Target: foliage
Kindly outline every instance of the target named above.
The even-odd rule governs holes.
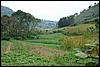
[[[62,46],[62,42],[60,42],[58,41],[60,37],[65,38],[66,41],[66,38],[69,38],[70,43],[71,42],[70,44],[75,44],[71,46],[76,46],[74,47],[79,46],[77,45],[80,41],[80,44],[82,43],[81,42],[86,44],[87,43],[91,43],[98,39],[97,37],[90,36],[86,35],[82,36],[67,36],[67,37],[60,33],[56,33],[54,34],[49,34],[39,35],[40,37],[39,39],[25,40],[12,40],[8,41],[2,40],[1,43],[1,51],[2,49],[1,58],[1,65],[4,66],[85,66],[86,63],[94,61],[92,62],[97,62],[100,60],[93,58],[84,58],[82,59],[74,55],[77,53],[71,49],[69,51],[67,50],[63,50],[65,46]],[[40,51],[40,52],[45,54],[47,56],[49,57],[42,57],[41,55],[37,54],[36,55],[34,51],[33,54],[30,50],[30,47],[34,47],[32,46],[36,46],[36,49],[34,50],[39,49],[36,51]],[[66,53],[65,54],[61,56],[58,54],[56,53],[58,52],[52,53],[48,52],[48,50],[53,50],[51,51],[58,50],[56,49],[62,50]],[[13,43],[12,44],[10,50],[12,51],[7,53],[6,54],[7,48],[10,44],[9,42]],[[45,49],[46,51],[43,50]],[[83,40],[81,41],[79,40]],[[84,40],[84,43],[83,41]],[[80,45],[81,46],[83,45]]]
[[[66,17],[64,17],[60,19],[58,23],[58,28],[65,27],[63,26],[68,26],[69,24]]]
[[[92,23],[90,22],[95,23],[93,20],[93,18],[98,18],[99,16],[99,3],[93,6],[89,6],[89,9],[85,10],[86,11],[81,11],[80,14],[75,17],[74,16],[75,23],[79,24],[86,23]],[[91,7],[91,8],[90,9],[90,7]]]
[[[94,58],[80,58],[76,56],[75,57],[75,52],[73,51],[69,52],[65,52],[65,54],[64,55],[59,57],[60,58],[54,59],[56,63],[60,63],[61,66],[85,66],[86,63],[93,62],[96,64],[96,62],[100,61],[99,60]],[[62,62],[63,62],[63,63],[62,64]],[[91,64],[91,66],[92,66],[92,65]]]
[[[1,32],[2,36],[11,36],[16,37],[16,36],[21,38],[22,37],[27,37],[29,35],[33,35],[31,34],[36,35],[38,34],[38,31],[35,31],[35,28],[38,22],[40,22],[40,19],[36,18],[30,14],[28,13],[26,13],[20,10],[18,10],[18,11],[13,13],[11,17],[10,17],[6,15],[5,14],[2,18],[1,16]]]
[[[93,57],[96,57],[99,53],[99,47],[96,47],[92,45],[91,49],[85,45],[87,44],[89,45],[94,44],[94,42],[99,40],[99,34],[98,36],[99,31],[99,27],[98,10],[96,10],[92,11],[93,13],[88,14],[87,15],[88,11],[99,8],[98,7],[98,3],[97,5],[95,4],[96,5],[91,7],[87,10],[83,10],[79,16],[77,13],[73,14],[75,15],[69,15],[71,16],[61,18],[58,23],[58,29],[50,30],[38,30],[36,27],[38,23],[39,21],[40,23],[40,19],[36,18],[30,14],[28,13],[22,12],[24,11],[18,10],[18,11],[13,13],[11,17],[5,15],[1,17],[1,40],[1,65],[4,66],[84,66],[91,62],[96,63],[100,61],[96,58]],[[77,51],[78,52],[86,52],[84,53],[77,53],[76,55],[76,51],[72,50],[76,48],[82,49]],[[87,24],[88,22],[90,23],[94,22],[97,24]],[[79,23],[87,23],[85,24],[76,25]],[[77,19],[79,20],[74,22],[74,20],[77,20]],[[78,57],[81,55],[81,58]],[[81,18],[81,22],[80,20],[79,18]],[[92,14],[92,16],[89,15]],[[81,14],[82,17],[80,17]],[[89,56],[86,55],[89,54]],[[94,63],[93,67],[95,65]],[[97,13],[94,13],[95,12],[97,12]],[[65,27],[66,26],[68,27]],[[64,28],[61,28],[62,27]]]
[[[72,50],[74,48],[81,48],[83,51],[85,47],[85,45],[83,44],[88,43],[92,43],[97,40],[98,40],[98,37],[88,34],[83,34],[85,35],[75,36],[67,36],[63,37],[60,39],[58,40],[61,41],[64,43],[63,45],[66,51],[67,50]]]
[[[11,37],[9,36],[3,36],[2,38],[1,36],[1,40],[5,40],[9,41]]]
[[[48,66],[57,65],[56,63],[52,62],[51,62],[47,59],[34,54],[28,53],[11,53],[7,54],[6,53],[2,54],[2,57],[1,62],[2,66],[45,66],[50,65]]]
[[[54,30],[56,34],[57,32],[60,33],[64,34],[65,35],[76,35],[89,34],[87,33],[92,34],[97,34],[98,32],[99,31],[95,28],[95,24],[79,24],[81,25],[73,26],[69,26],[65,27],[52,30],[50,30],[46,33],[52,33],[50,32],[55,33],[53,32]]]
[[[99,19],[95,19],[96,25],[95,23],[96,28],[100,29],[99,28]]]
[[[59,28],[71,25],[74,23],[74,15],[72,15],[68,16],[66,19],[66,17],[60,18],[60,20],[58,22],[58,28]]]

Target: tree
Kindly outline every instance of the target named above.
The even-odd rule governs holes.
[[[28,13],[26,13],[20,10],[18,10],[18,11],[12,14],[12,17],[16,19],[17,21],[17,25],[16,23],[17,27],[16,32],[18,35],[19,36],[27,36],[30,30],[31,32],[32,28],[33,30],[39,21],[40,23],[39,19],[35,18],[35,17]]]
[[[58,28],[64,27],[69,25],[69,24],[66,17],[62,17],[64,18],[60,18],[60,20],[58,22]]]
[[[94,7],[96,4],[97,3],[94,3]]]
[[[16,36],[14,37],[18,36],[22,37],[25,36],[26,37],[30,32],[30,30],[34,29],[38,22],[40,22],[40,19],[36,18],[30,14],[28,13],[26,13],[20,10],[18,10],[18,11],[13,13],[11,17],[10,17],[6,15],[2,16],[1,19],[1,32],[2,36]]]
[[[82,12],[86,11],[86,10],[85,8]]]
[[[88,7],[89,10],[92,6],[91,5]]]
[[[72,25],[74,24],[74,15],[71,15],[67,17],[68,19],[69,24]]]
[[[99,28],[99,20],[97,19],[95,19],[96,25],[95,23],[96,28],[100,29]]]
[[[78,13],[75,13],[74,15],[75,17],[78,16]]]
[[[64,27],[67,26],[75,24],[74,23],[74,19],[75,15],[69,15],[71,16],[60,18],[60,20],[58,22],[58,28]]]
[[[37,23],[41,22],[41,20],[37,18],[35,18],[32,28],[35,29],[35,27],[39,24]]]
[[[11,30],[12,32],[13,30],[13,24],[15,21],[13,18],[6,15],[5,15],[1,17],[1,33],[2,35],[6,35],[11,36],[12,34]]]

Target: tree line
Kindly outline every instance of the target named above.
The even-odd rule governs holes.
[[[24,12],[20,10],[18,10],[18,11],[13,13],[11,16],[3,15],[1,18],[1,37],[7,36],[16,37],[26,37],[30,36],[30,34],[34,34],[34,32],[35,28],[38,23],[38,22],[42,21],[40,19],[36,18],[32,15],[29,13]],[[32,32],[33,30],[33,33]]]
[[[58,21],[58,28],[64,27],[67,26],[74,25],[74,19],[75,15],[71,15],[67,17],[63,17],[59,19],[61,20]]]
[[[82,22],[85,24],[85,23],[97,23],[98,24],[97,22],[99,20],[99,18],[97,18],[99,16],[98,13],[93,13],[93,9],[92,8],[94,7],[97,7],[99,5],[99,3],[96,4],[96,3],[94,3],[94,6],[90,5],[87,10],[85,8],[83,11],[80,12],[79,16],[78,13],[75,13],[75,14],[65,17],[60,18],[60,20],[58,22],[57,26],[58,26],[58,28],[65,27],[65,26],[75,26],[75,25],[79,24]],[[80,16],[83,12],[84,14],[87,13],[86,11],[89,11],[91,8],[92,10],[91,10],[92,12],[90,12],[91,15],[87,15],[87,16],[84,15],[84,16]],[[85,20],[80,22],[80,21],[76,22],[76,20]],[[79,18],[79,17],[83,17],[83,18]],[[78,19],[75,19],[75,18],[78,18]],[[88,12],[89,13],[89,12]],[[96,20],[97,20],[97,21]]]

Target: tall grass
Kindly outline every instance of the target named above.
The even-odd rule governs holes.
[[[95,35],[85,34],[84,35],[76,36],[67,36],[63,37],[60,39],[58,40],[63,42],[64,49],[67,50],[72,50],[74,48],[80,48],[82,49],[86,46],[83,44],[87,44],[87,43],[91,44],[97,40],[99,40],[98,36],[97,35],[93,36]]]

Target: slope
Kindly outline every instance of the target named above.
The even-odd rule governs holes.
[[[1,6],[1,16],[6,15],[11,16],[11,15],[14,11],[8,7],[4,6]]]
[[[79,15],[78,15],[73,19],[75,19],[75,23],[79,24],[84,23],[88,20],[90,20],[94,18],[98,18],[99,20],[99,3],[95,5],[90,8],[89,8],[86,10],[81,11]]]

